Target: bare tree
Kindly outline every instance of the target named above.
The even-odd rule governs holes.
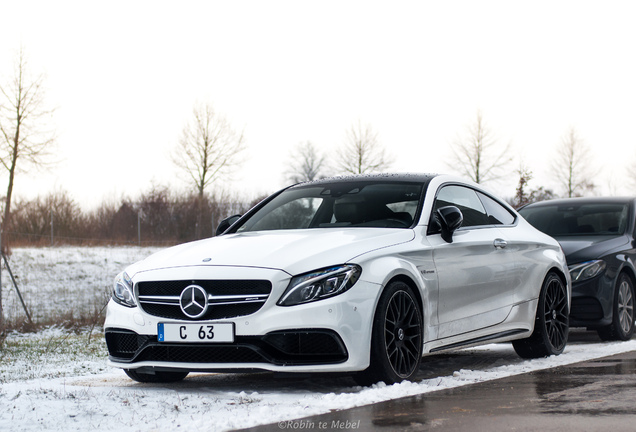
[[[230,174],[233,169],[242,162],[241,155],[246,148],[243,133],[237,133],[226,119],[215,111],[209,104],[195,106],[193,113],[193,119],[184,127],[180,141],[173,155],[173,162],[188,176],[195,187],[199,197],[202,198],[207,187],[221,176]]]
[[[510,150],[510,144],[506,145],[502,150],[499,150],[499,144],[497,139],[494,134],[484,121],[481,111],[478,111],[475,123],[468,127],[465,135],[458,137],[452,145],[454,156],[453,161],[447,165],[452,169],[458,169],[459,165],[459,172],[477,183],[483,183],[500,178],[503,167],[511,161],[511,157],[508,154]]]
[[[287,173],[287,177],[290,182],[296,183],[315,180],[324,177],[323,169],[325,158],[309,140],[304,143],[298,144],[290,155],[290,168]]]
[[[2,226],[6,229],[10,226],[11,206],[16,174],[29,166],[34,167],[42,167],[48,162],[51,155],[51,149],[55,142],[55,136],[49,123],[53,110],[47,110],[44,105],[43,75],[33,77],[30,73],[24,49],[20,48],[14,66],[13,74],[6,84],[0,84],[0,162],[9,174]],[[2,246],[4,251],[8,245],[5,237]]]
[[[338,158],[337,166],[343,172],[351,174],[359,174],[380,172],[390,167],[394,160],[387,155],[385,150],[379,142],[377,134],[369,125],[363,126],[359,121],[357,125],[353,125],[346,133],[346,144],[337,152]]]
[[[583,196],[583,194],[594,190],[595,186],[591,179],[596,174],[592,168],[589,149],[578,135],[573,127],[561,138],[561,144],[557,149],[556,157],[552,166],[555,179],[559,182],[564,189],[567,197]]]
[[[230,175],[233,169],[242,162],[241,155],[246,147],[243,133],[237,133],[226,118],[215,111],[211,105],[207,104],[196,105],[193,111],[193,119],[184,127],[179,144],[173,155],[173,162],[189,176],[196,190],[198,199],[198,207],[195,234],[196,238],[200,238],[202,226],[203,208],[206,202],[204,195],[206,188],[221,176]]]

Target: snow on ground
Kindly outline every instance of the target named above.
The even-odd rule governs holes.
[[[61,316],[72,314],[76,316],[91,314],[100,311],[109,297],[114,277],[130,264],[144,258],[159,249],[155,248],[125,247],[51,247],[49,248],[15,248],[9,258],[10,268],[14,275],[23,298],[34,321],[40,321],[52,315]],[[5,318],[9,320],[26,316],[8,273],[3,264],[2,273],[2,302]]]
[[[603,343],[588,332],[575,332],[563,355],[543,359],[523,360],[516,356],[510,344],[489,345],[425,358],[417,382],[405,382],[389,386],[380,384],[369,387],[356,387],[350,378],[334,376],[291,377],[264,373],[240,374],[192,374],[182,382],[173,384],[142,384],[131,381],[123,372],[106,366],[106,350],[101,329],[86,330],[76,334],[60,328],[51,328],[35,334],[10,334],[0,355],[0,427],[0,431],[84,431],[94,429],[102,431],[221,431],[279,422],[382,401],[485,381],[629,351],[636,351],[636,341]],[[74,267],[85,270],[81,279],[75,279],[70,275],[66,290],[87,289],[86,279],[97,278],[96,274],[113,273],[94,283],[107,286],[114,275],[136,254],[130,251],[68,248],[64,251],[51,250],[47,253],[70,259],[57,270],[56,259],[39,250],[29,250],[27,255],[49,270],[54,278]],[[56,291],[33,270],[24,289],[37,293],[35,286]],[[84,260],[88,263],[104,260],[103,268],[82,267]]]
[[[109,370],[105,365],[105,356],[98,359],[59,364],[32,365],[41,377],[22,379],[24,363],[15,362],[18,371],[6,373],[9,378],[13,372],[18,379],[9,379],[0,385],[0,426],[0,430],[23,431],[83,431],[95,429],[102,431],[221,431],[284,421],[377,402],[485,381],[629,351],[636,350],[636,340],[620,343],[572,343],[561,356],[527,361],[519,359],[509,344],[490,345],[446,355],[426,357],[422,369],[422,379],[418,382],[405,382],[389,386],[380,384],[369,387],[354,386],[353,381],[345,377],[314,377],[306,378],[278,377],[271,373],[235,374],[193,374],[180,383],[159,385],[134,383],[119,370]]]

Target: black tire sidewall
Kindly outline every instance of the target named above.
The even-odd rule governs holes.
[[[562,347],[555,347],[550,340],[545,318],[545,305],[548,289],[551,283],[556,280],[560,285],[561,289],[565,289],[565,285],[560,277],[554,273],[549,273],[544,282],[542,287],[541,296],[537,308],[537,316],[535,326],[541,326],[537,330],[535,327],[535,332],[541,339],[546,351],[545,355],[549,356],[553,355],[557,355],[562,353],[567,343],[569,328],[569,326],[564,337],[565,342]]]
[[[383,381],[387,384],[391,384],[412,379],[418,371],[422,353],[423,333],[421,304],[420,305],[410,286],[400,281],[396,281],[389,284],[381,295],[374,317],[373,327],[371,341],[371,355],[369,372],[376,376],[378,381]],[[420,325],[420,334],[418,348],[420,354],[414,370],[407,376],[401,376],[396,373],[388,357],[386,346],[385,323],[387,310],[389,302],[395,295],[401,291],[407,294],[415,304]]]

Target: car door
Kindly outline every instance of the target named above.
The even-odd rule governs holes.
[[[503,321],[511,310],[514,294],[514,257],[506,248],[507,242],[506,233],[499,229],[489,217],[476,191],[468,187],[457,185],[444,185],[438,191],[433,207],[433,213],[438,208],[451,205],[459,208],[462,212],[464,219],[462,226],[455,232],[450,243],[446,242],[435,230],[429,231],[429,241],[433,249],[433,257],[438,279],[438,303],[437,308],[439,327],[438,336],[442,338],[460,334],[495,325]]]

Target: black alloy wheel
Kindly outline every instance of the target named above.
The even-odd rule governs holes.
[[[631,339],[635,329],[634,324],[635,317],[634,312],[635,295],[634,294],[634,285],[632,280],[626,273],[621,273],[618,279],[614,296],[612,322],[609,326],[602,328],[597,331],[601,339],[605,341],[618,340],[625,341]]]
[[[562,353],[566,345],[569,332],[569,316],[567,287],[561,278],[556,273],[549,273],[543,283],[537,308],[534,331],[528,339],[513,341],[513,346],[518,355],[523,358],[534,358],[545,357]]]
[[[389,284],[382,295],[379,302],[374,319],[371,346],[371,363],[368,369],[359,373],[354,377],[359,384],[368,385],[381,381],[390,384],[412,379],[418,371],[422,356],[423,331],[421,310],[412,290],[407,284],[398,281]]]
[[[401,378],[406,378],[411,375],[422,354],[419,350],[421,346],[421,323],[415,302],[411,296],[405,291],[398,291],[390,298],[385,317],[385,347],[389,362],[394,372]]]

